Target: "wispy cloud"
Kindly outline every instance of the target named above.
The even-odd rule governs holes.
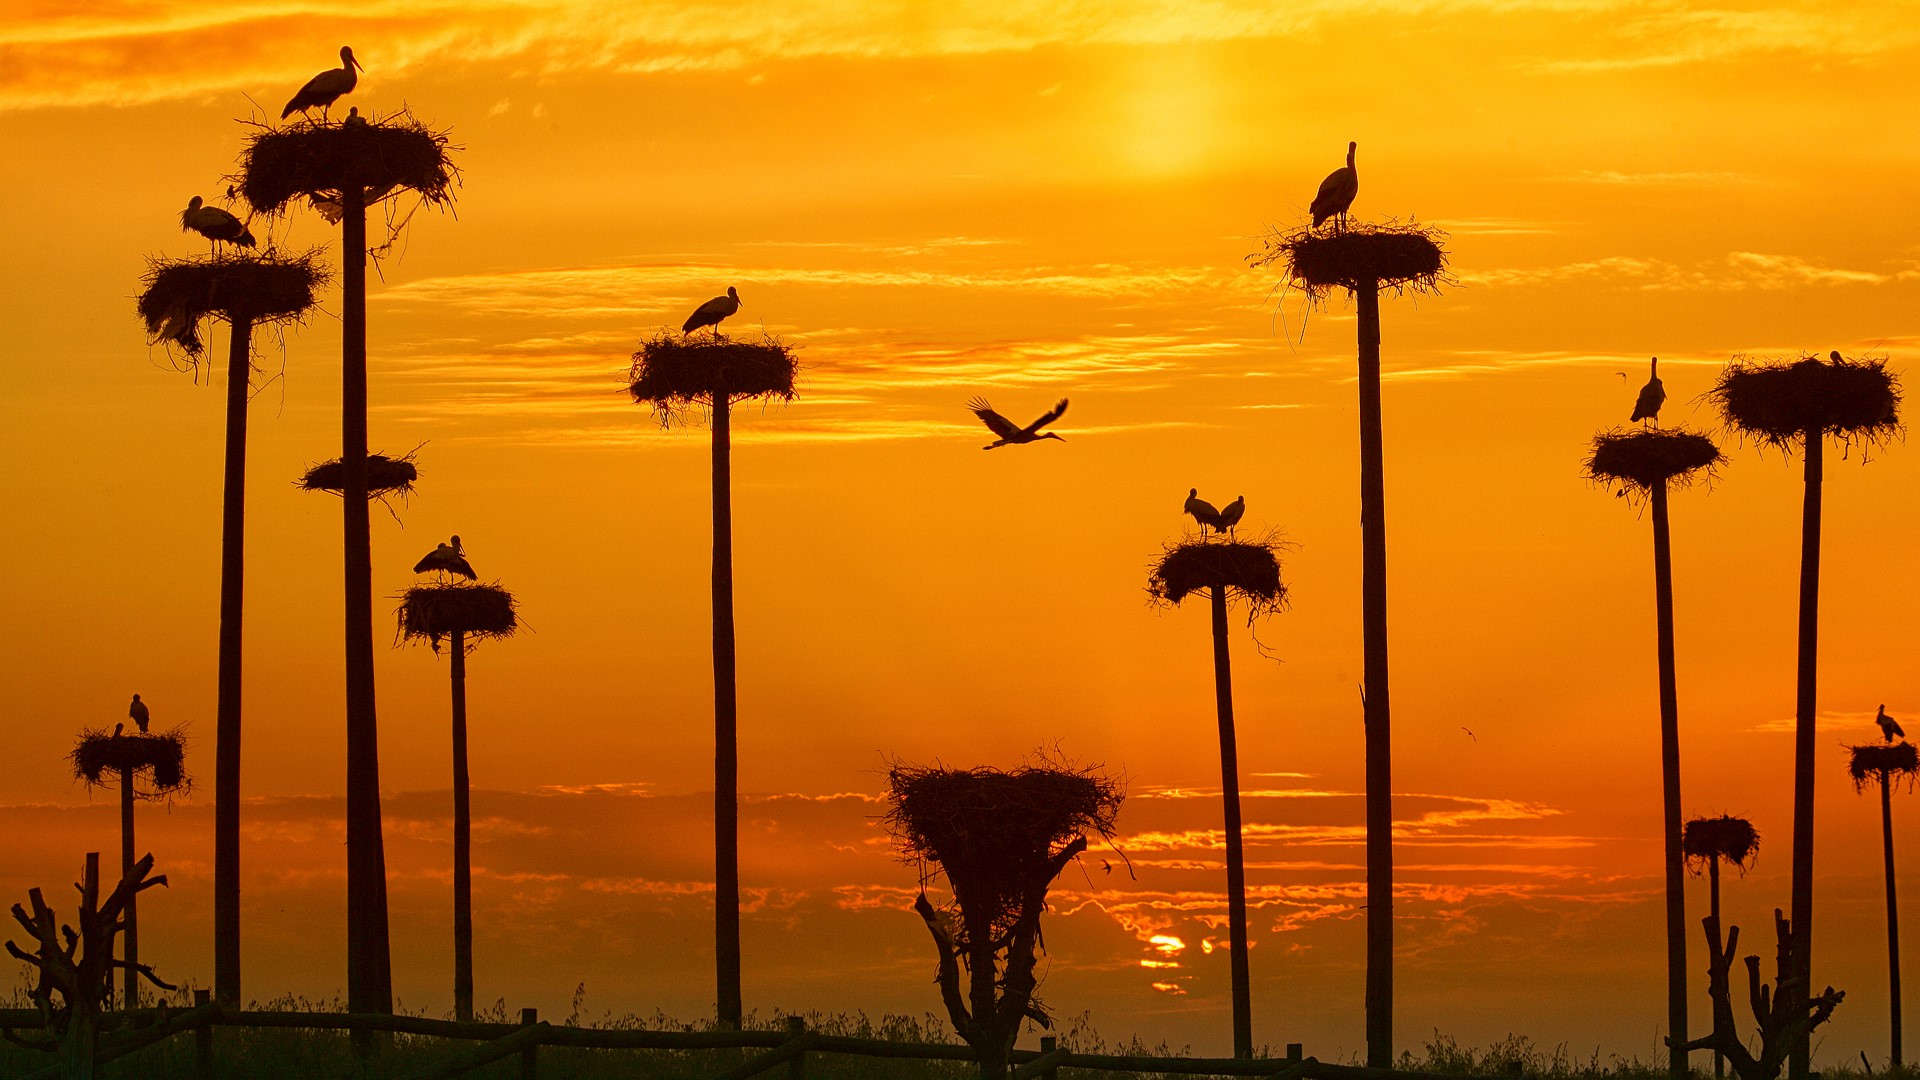
[[[1489,288],[1517,288],[1571,284],[1594,284],[1647,291],[1683,289],[1710,291],[1764,290],[1773,291],[1812,286],[1878,285],[1920,277],[1906,268],[1886,272],[1828,266],[1799,255],[1733,251],[1719,259],[1683,266],[1666,260],[1623,256],[1613,256],[1534,268],[1497,268],[1463,271],[1459,276],[1464,283]]]

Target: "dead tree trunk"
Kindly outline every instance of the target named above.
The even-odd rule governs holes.
[[[1723,944],[1716,915],[1702,921],[1709,949],[1709,987],[1713,1016],[1713,1033],[1685,1042],[1685,1049],[1715,1049],[1725,1057],[1740,1080],[1773,1080],[1814,1028],[1827,1021],[1845,994],[1828,986],[1820,995],[1811,998],[1793,983],[1797,969],[1796,939],[1788,920],[1776,908],[1776,974],[1772,987],[1762,984],[1759,955],[1746,956],[1749,1007],[1759,1028],[1760,1053],[1754,1054],[1739,1034],[1731,1001],[1730,968],[1737,951],[1738,927],[1730,927]],[[1680,1039],[1670,1037],[1670,1044],[1680,1044]]]

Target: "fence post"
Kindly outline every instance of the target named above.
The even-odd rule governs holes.
[[[806,1052],[802,1052],[789,1059],[787,1072],[789,1080],[806,1080]],[[808,1026],[804,1017],[790,1015],[786,1019],[787,1034],[789,1039],[795,1038],[805,1034]]]
[[[1053,1036],[1042,1036],[1040,1040],[1040,1050],[1043,1055],[1055,1051],[1057,1047],[1057,1038]],[[1049,1067],[1043,1074],[1043,1080],[1057,1080],[1057,1068]]]
[[[1303,1059],[1303,1044],[1299,1043],[1288,1043],[1286,1046],[1286,1059],[1290,1062],[1298,1062]]]
[[[537,1080],[538,1070],[539,1044],[535,1043],[524,1048],[521,1052],[521,1080]],[[538,1009],[529,1007],[521,1010],[521,1025],[529,1027],[538,1023]]]
[[[212,1080],[214,1074],[213,1053],[213,1035],[211,1023],[203,1022],[195,1028],[195,1075],[198,1080]],[[194,989],[193,994],[194,1007],[199,1007],[208,1004],[210,1000],[210,991],[206,989]]]

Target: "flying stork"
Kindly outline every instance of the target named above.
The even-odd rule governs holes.
[[[1018,427],[994,410],[984,398],[977,396],[968,401],[967,405],[996,437],[996,441],[983,447],[985,451],[1007,445],[1031,443],[1044,439],[1066,440],[1052,432],[1041,434],[1040,429],[1058,419],[1067,409],[1069,399],[1063,398],[1049,411],[1024,428]]]
[[[1657,426],[1657,417],[1666,397],[1663,385],[1657,374],[1657,356],[1651,359],[1649,380],[1640,391],[1630,421],[1654,420]]]
[[[718,326],[721,321],[737,313],[742,305],[735,287],[729,286],[725,295],[713,298],[700,305],[687,319],[683,325],[683,334],[689,334],[700,328],[711,326],[717,341],[719,335]]]
[[[195,195],[180,216],[182,230],[198,232],[212,243],[224,242],[249,249],[255,245],[255,238],[243,223],[228,211],[218,207],[204,205],[201,196]]]
[[[1218,532],[1223,528],[1220,513],[1213,505],[1197,497],[1197,488],[1190,488],[1189,495],[1183,505],[1183,512],[1192,516],[1202,527],[1203,535],[1208,528]]]
[[[1336,229],[1344,229],[1348,211],[1357,194],[1358,184],[1355,164],[1356,142],[1349,142],[1345,166],[1330,173],[1322,182],[1310,207],[1313,228],[1317,228],[1329,217],[1337,218]]]
[[[441,572],[463,576],[471,581],[478,577],[464,556],[459,536],[455,533],[449,543],[442,543],[419,560],[413,568],[414,573]]]
[[[143,703],[139,694],[135,693],[132,697],[128,715],[135,723],[142,734],[147,733],[149,729],[150,713],[147,705]]]
[[[1875,722],[1878,724],[1886,741],[1890,743],[1897,737],[1904,737],[1904,732],[1896,720],[1885,712],[1884,704],[1879,706]]]
[[[1242,495],[1221,510],[1219,514],[1219,528],[1230,531],[1238,524],[1245,512],[1245,503],[1244,496]]]
[[[354,57],[350,47],[344,46],[340,48],[341,67],[328,69],[314,76],[287,102],[280,119],[284,120],[296,111],[306,113],[313,107],[322,107],[323,115],[337,99],[353,90],[357,83],[356,69],[365,70]]]

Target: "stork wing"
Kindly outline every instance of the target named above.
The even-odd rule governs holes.
[[[1318,203],[1322,200],[1335,200],[1339,197],[1345,182],[1346,169],[1344,167],[1332,171],[1322,182],[1318,189],[1314,202]]]
[[[413,567],[413,573],[422,573],[435,570],[443,570],[448,568],[447,558],[452,552],[443,543],[422,557]]]
[[[450,572],[462,575],[470,580],[475,580],[477,576],[469,563],[465,558],[455,554],[447,560],[444,568]]]
[[[967,406],[985,425],[993,434],[1002,439],[1008,439],[1020,434],[1020,429],[990,407],[989,403],[983,398],[977,396],[967,401]]]
[[[1048,412],[1044,414],[1029,425],[1025,430],[1028,435],[1037,432],[1042,428],[1056,420],[1066,411],[1069,399],[1063,398]]]

